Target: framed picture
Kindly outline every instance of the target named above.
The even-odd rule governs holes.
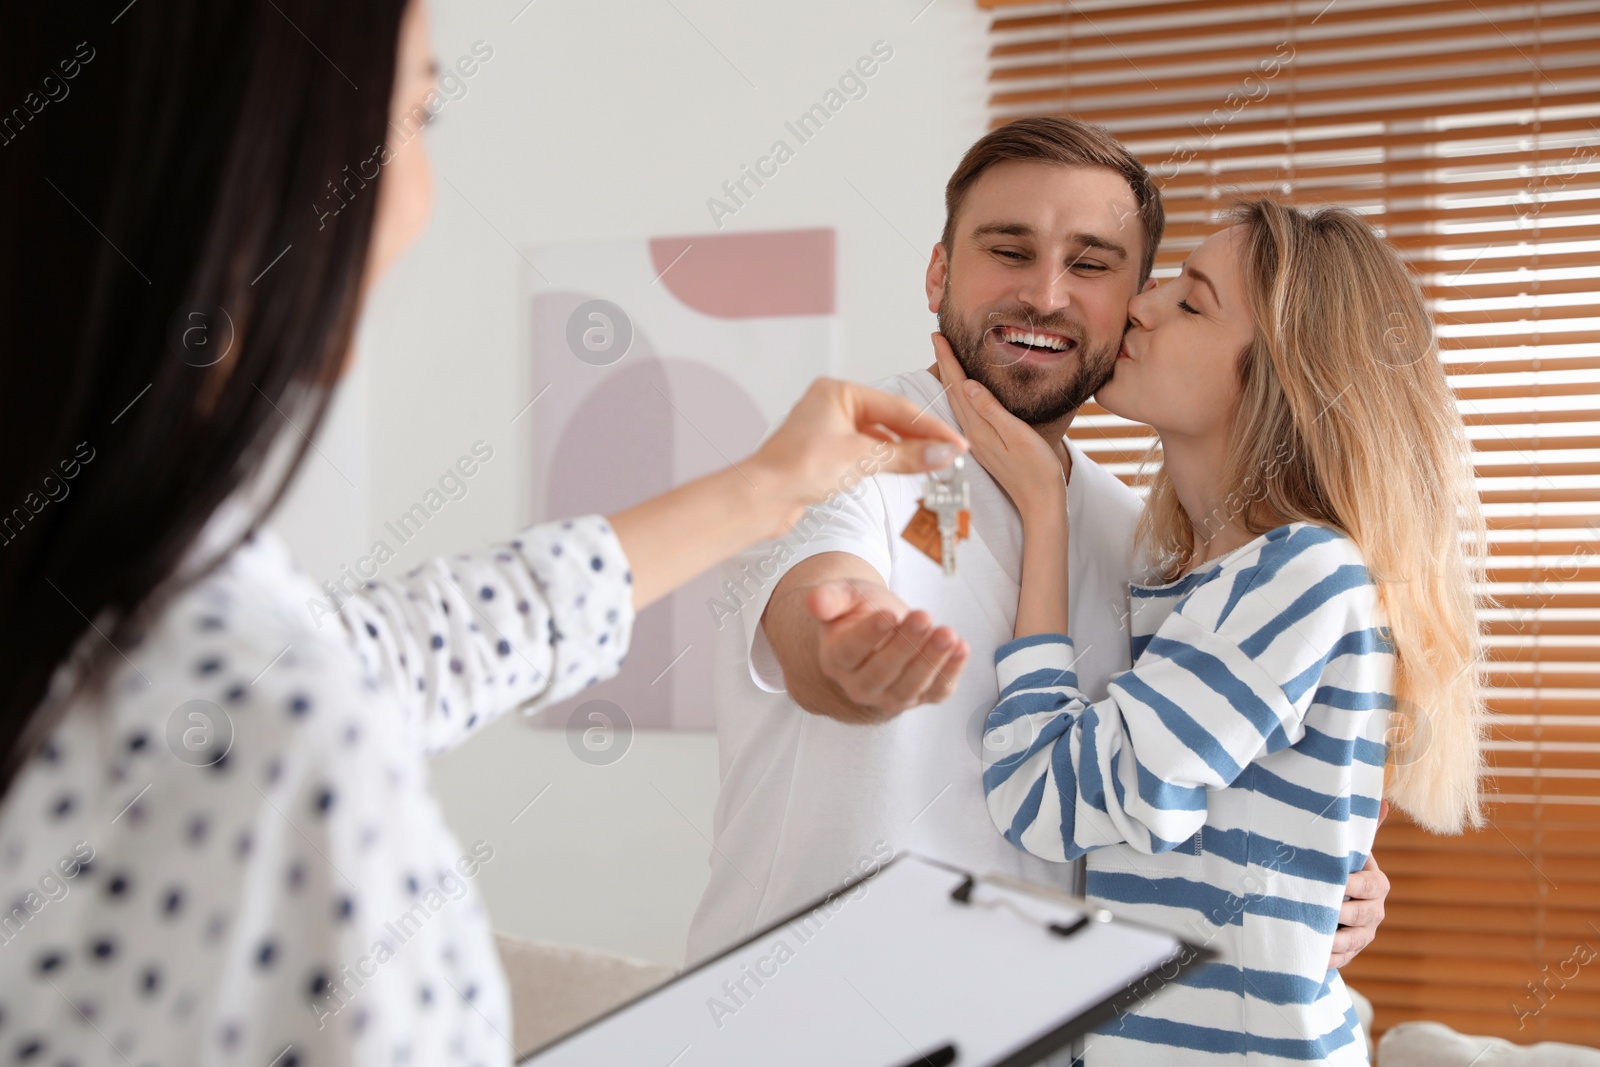
[[[747,457],[817,376],[832,372],[837,344],[834,230],[802,230],[654,238],[625,242],[546,246],[529,250],[531,289],[527,298],[528,351],[534,399],[518,419],[530,460],[532,521],[590,513],[611,513]],[[575,708],[594,701],[597,729],[620,714],[630,728],[713,728],[714,647],[722,573],[715,568],[638,615],[623,672],[540,714],[541,725],[568,725]]]

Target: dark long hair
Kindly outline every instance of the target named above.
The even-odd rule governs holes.
[[[327,211],[331,186],[385,140],[404,0],[110,0],[108,3],[8,3],[0,17],[0,460],[0,794],[48,731],[57,701],[42,702],[53,672],[92,625],[92,669],[116,664],[138,640],[140,623],[218,505],[257,472],[279,434],[296,434],[298,447],[258,521],[280,497],[322,420],[358,314],[378,188],[368,181],[336,215]]]

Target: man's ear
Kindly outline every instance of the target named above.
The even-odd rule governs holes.
[[[940,242],[935,244],[925,276],[925,290],[928,301],[928,310],[936,314],[939,312],[944,289],[948,274],[948,262],[944,245]]]
[[[1147,279],[1144,285],[1141,289],[1141,293],[1150,291],[1158,285],[1157,281],[1152,277]]]

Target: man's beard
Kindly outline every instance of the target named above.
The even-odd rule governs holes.
[[[987,388],[1012,415],[1034,427],[1049,424],[1080,409],[1112,375],[1122,338],[1097,348],[1087,345],[1081,325],[1061,315],[1038,317],[1020,308],[993,313],[990,319],[974,327],[964,320],[952,303],[947,280],[938,316],[939,327],[966,375]],[[983,350],[993,320],[1027,325],[1075,339],[1076,351],[1056,364],[1033,363],[1018,358],[1007,364],[996,363]]]

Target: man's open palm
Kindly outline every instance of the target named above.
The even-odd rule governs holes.
[[[971,649],[949,626],[935,626],[928,612],[911,609],[883,586],[846,579],[822,582],[807,591],[806,606],[822,625],[819,641],[819,665],[824,675],[842,690],[845,696],[862,710],[860,722],[883,722],[917,705],[942,702],[952,694]]]

